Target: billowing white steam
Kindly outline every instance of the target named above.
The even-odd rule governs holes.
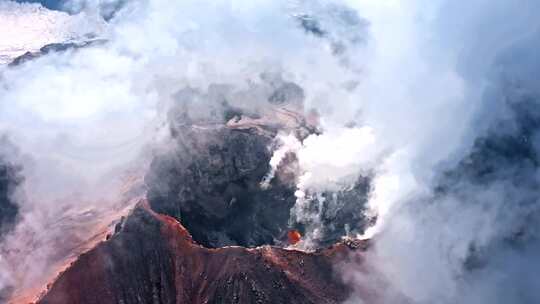
[[[433,187],[442,170],[452,167],[467,154],[474,139],[482,135],[492,119],[506,115],[492,67],[501,52],[522,40],[525,49],[537,47],[539,20],[535,14],[539,8],[535,1],[354,0],[342,1],[190,1],[147,1],[127,1],[108,24],[106,33],[96,29],[109,42],[73,51],[51,54],[16,67],[2,69],[0,77],[0,130],[9,134],[25,156],[25,191],[19,201],[23,211],[20,224],[1,246],[8,249],[34,245],[12,264],[0,260],[0,290],[7,285],[30,286],[41,279],[56,251],[46,243],[26,239],[30,230],[36,239],[59,239],[65,231],[50,229],[67,207],[105,208],[116,196],[114,182],[118,182],[127,167],[144,167],[144,148],[159,138],[168,105],[175,104],[174,93],[187,86],[205,90],[210,83],[226,83],[246,88],[264,72],[277,72],[305,89],[307,108],[316,108],[321,117],[324,132],[299,142],[286,136],[271,165],[275,169],[288,152],[296,152],[300,166],[297,207],[310,203],[305,194],[351,187],[357,177],[368,172],[374,177],[367,209],[378,219],[363,237],[374,237],[375,244],[365,257],[369,275],[349,265],[343,275],[360,291],[350,302],[361,303],[365,288],[377,291],[381,303],[397,303],[396,297],[415,303],[538,303],[537,276],[528,271],[523,279],[519,274],[538,250],[528,248],[524,253],[507,251],[494,257],[495,263],[473,273],[462,268],[472,244],[485,249],[523,214],[523,210],[508,209],[509,214],[500,225],[500,188],[510,187],[504,180],[490,189],[473,189],[480,204],[452,198],[433,200]],[[506,59],[515,70],[505,74],[510,82],[515,81],[527,90],[537,85],[536,56],[518,55]],[[72,17],[31,6],[41,15],[51,16],[53,28]],[[14,16],[25,15],[29,8],[9,3],[0,5],[0,10]],[[70,3],[91,17],[97,1],[77,1]],[[54,34],[38,44],[72,38],[51,28]],[[66,22],[76,27],[75,33],[87,33],[89,28],[79,29],[76,22]],[[499,290],[501,285],[510,289],[502,298]],[[492,209],[486,202],[497,202]]]
[[[459,193],[437,194],[436,187],[441,185],[445,171],[456,167],[456,162],[466,159],[475,138],[487,137],[486,130],[495,121],[512,121],[515,117],[507,105],[523,99],[534,105],[538,103],[538,57],[534,51],[538,45],[539,22],[532,13],[540,5],[533,1],[508,2],[504,1],[352,1],[348,4],[369,22],[369,38],[357,55],[363,56],[357,88],[344,94],[338,90],[324,103],[316,104],[323,118],[334,123],[347,121],[343,112],[358,113],[354,118],[356,124],[374,131],[373,145],[356,152],[353,140],[346,147],[350,153],[330,149],[336,143],[331,141],[323,148],[319,148],[314,168],[304,162],[300,167],[301,173],[320,170],[315,177],[326,181],[318,185],[322,191],[345,172],[328,170],[329,165],[353,164],[367,155],[373,157],[354,172],[373,170],[372,191],[367,206],[370,214],[377,217],[377,222],[359,237],[373,238],[373,246],[366,255],[364,266],[345,265],[343,272],[358,290],[350,303],[530,303],[536,303],[540,296],[537,291],[538,271],[533,255],[538,254],[538,229],[533,222],[538,213],[537,199],[530,189],[524,189],[512,179],[524,175],[533,183],[538,175],[535,167],[505,168],[508,164],[501,159],[489,185],[476,185],[464,180],[459,182]],[[492,132],[506,134],[512,132],[512,122]],[[301,191],[297,207],[318,202],[305,199]],[[509,140],[503,153],[517,153]],[[534,128],[531,140],[537,154],[536,132]],[[370,298],[366,290],[378,294],[376,299]],[[522,233],[527,241],[517,240]],[[298,152],[305,148],[301,143]]]
[[[84,33],[94,33],[107,42],[46,55],[13,67],[1,66],[0,109],[0,129],[20,148],[25,181],[17,196],[21,211],[19,222],[12,232],[2,240],[2,250],[0,290],[12,286],[19,292],[29,288],[40,288],[53,276],[70,252],[63,248],[82,243],[93,236],[92,225],[96,225],[108,215],[107,209],[124,210],[116,205],[124,193],[122,185],[133,175],[140,176],[152,154],[145,147],[154,147],[166,133],[165,118],[170,105],[176,103],[175,93],[187,86],[204,90],[211,84],[224,83],[246,89],[265,72],[281,73],[284,79],[294,81],[306,89],[313,103],[323,103],[338,90],[345,96],[346,87],[354,78],[355,72],[345,69],[328,45],[335,42],[308,35],[299,26],[295,15],[303,8],[309,11],[309,4],[267,1],[246,2],[242,1],[156,1],[128,1],[102,29],[103,21],[97,22],[99,28],[78,27],[72,19],[97,16],[94,1],[71,3],[80,8],[89,7],[73,17],[49,11],[37,6],[18,5],[10,2],[3,8],[13,16],[27,16],[28,7],[49,21],[36,23],[34,32],[50,32],[51,38],[38,43],[31,34],[27,36],[36,43],[28,50],[35,51],[39,44],[72,39],[59,24],[71,23]],[[9,30],[25,32],[23,18]],[[41,19],[31,14],[25,22]],[[330,26],[336,19],[330,17],[324,26]]]
[[[534,303],[539,301],[537,268],[533,256],[538,253],[537,229],[530,219],[538,213],[537,199],[532,199],[524,206],[520,201],[530,193],[516,184],[513,178],[531,171],[531,167],[511,168],[501,159],[489,185],[472,184],[468,181],[460,181],[460,193],[439,196],[435,190],[444,171],[455,167],[455,162],[467,157],[473,138],[485,136],[485,128],[495,120],[509,121],[516,119],[506,105],[524,98],[533,104],[538,103],[538,73],[532,71],[538,67],[538,58],[534,50],[538,45],[538,31],[540,24],[530,11],[538,9],[538,3],[531,1],[508,2],[504,1],[411,1],[389,2],[351,1],[371,23],[375,59],[367,67],[375,76],[364,89],[374,94],[366,105],[365,116],[367,123],[383,136],[380,140],[394,147],[394,152],[378,166],[373,192],[368,205],[378,216],[377,224],[365,233],[374,239],[374,247],[367,253],[364,271],[344,271],[359,289],[351,303],[362,303],[362,288],[373,289],[379,296],[376,303]],[[523,229],[527,241],[518,241],[518,246],[509,245],[519,229]],[[494,131],[504,135],[511,131],[508,124]],[[493,161],[494,155],[485,155],[486,161]],[[505,148],[512,150],[512,143],[507,142]],[[538,175],[533,171],[529,180]],[[464,176],[468,173],[457,171]]]

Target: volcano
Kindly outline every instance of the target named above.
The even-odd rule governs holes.
[[[38,298],[39,304],[99,303],[341,303],[349,297],[352,290],[335,271],[337,267],[352,261],[361,264],[362,252],[368,248],[369,242],[344,238],[343,225],[358,227],[364,224],[356,218],[330,212],[322,219],[328,222],[337,219],[316,242],[317,247],[304,251],[302,245],[306,223],[291,221],[291,209],[295,203],[297,159],[293,153],[287,154],[270,179],[270,161],[277,148],[276,137],[283,132],[291,134],[300,140],[318,132],[317,118],[306,119],[303,114],[303,90],[296,84],[277,78],[264,78],[264,83],[257,89],[265,93],[267,103],[255,112],[238,105],[238,92],[233,93],[228,86],[215,85],[206,92],[186,89],[177,94],[183,102],[168,113],[172,146],[155,156],[144,178],[144,193],[128,215],[123,217],[108,234],[101,231],[96,235],[107,236],[100,242],[96,242],[61,272]],[[369,178],[362,178],[356,187],[339,194],[347,208],[359,208],[369,188]],[[221,107],[216,115],[198,112],[193,105],[199,99]]]

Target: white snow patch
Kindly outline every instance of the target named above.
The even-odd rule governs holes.
[[[18,3],[10,1],[0,1],[0,65],[9,63],[15,58],[22,55],[27,52],[35,52],[45,45],[53,43],[82,40],[88,35],[97,35],[101,33],[105,30],[106,23],[99,17],[90,16],[83,12],[76,15],[72,15],[62,12],[50,10],[36,3]]]

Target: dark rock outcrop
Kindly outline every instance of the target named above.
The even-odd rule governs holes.
[[[42,47],[36,52],[27,52],[20,56],[15,58],[8,65],[13,67],[14,66],[20,65],[30,60],[32,60],[48,54],[50,53],[63,52],[70,50],[76,50],[78,49],[106,43],[106,40],[102,39],[93,39],[89,40],[80,42],[74,42],[54,43],[48,44]]]
[[[368,196],[371,190],[371,177],[367,176],[360,176],[352,188],[334,192],[325,192],[312,197],[313,203],[302,207],[302,214],[319,215],[317,216],[308,216],[302,219],[296,219],[294,212],[291,216],[291,220],[296,228],[302,231],[317,228],[319,231],[318,239],[316,240],[318,247],[325,247],[330,246],[338,241],[344,236],[360,234],[371,224],[373,224],[376,218],[368,218],[365,213],[365,206],[368,200]]]
[[[217,247],[229,245],[256,246],[275,243],[273,239],[284,233],[287,226],[291,207],[295,204],[294,188],[278,179],[274,180],[272,187],[263,191],[259,185],[269,169],[269,161],[272,155],[268,148],[272,143],[271,139],[254,132],[221,127],[209,130],[192,128],[183,129],[178,142],[178,151],[171,155],[166,155],[155,159],[150,174],[146,177],[149,188],[149,197],[152,208],[158,212],[170,215],[182,221],[198,242],[209,247]]]
[[[21,173],[21,169],[20,165],[14,163],[8,159],[13,157],[15,155],[6,155],[9,154],[17,154],[18,152],[8,140],[4,138],[0,138],[0,163],[0,237],[4,232],[12,227],[16,220],[19,210],[18,206],[13,199],[13,194],[17,187],[23,180]]]

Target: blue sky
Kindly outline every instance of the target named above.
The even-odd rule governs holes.
[[[25,2],[40,3],[44,6],[50,9],[60,9],[60,7],[63,2],[63,0],[14,0],[17,2]]]

